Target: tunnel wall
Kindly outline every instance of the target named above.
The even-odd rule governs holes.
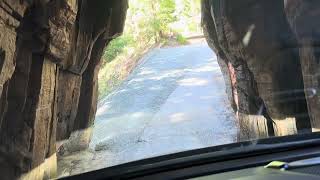
[[[1,179],[15,179],[21,176],[26,179],[37,179],[54,177],[56,169],[56,152],[58,147],[75,151],[87,147],[90,137],[90,127],[92,126],[97,104],[97,77],[100,61],[104,48],[110,40],[122,33],[126,12],[128,5],[127,0],[114,0],[110,1],[100,0],[23,0],[19,1],[9,0],[0,0],[0,131],[0,165]],[[73,140],[79,141],[82,143],[72,143]],[[71,135],[73,139],[69,139]]]
[[[227,92],[230,102],[233,106],[237,115],[240,130],[239,135],[239,140],[253,139],[267,137],[275,135],[280,136],[308,132],[315,126],[314,120],[308,115],[315,116],[320,111],[316,109],[314,100],[312,105],[305,89],[311,86],[310,81],[306,77],[306,66],[310,67],[310,65],[303,65],[310,59],[303,59],[303,48],[299,50],[299,37],[294,29],[299,29],[297,25],[289,22],[296,22],[297,12],[292,9],[300,9],[301,5],[306,3],[300,1],[299,5],[293,4],[290,0],[286,1],[270,0],[266,1],[262,0],[245,0],[241,1],[223,0],[202,0],[202,23],[208,44],[215,51],[218,56],[218,61],[226,81]],[[291,6],[292,13],[286,13],[285,4],[287,2],[287,7]],[[305,16],[302,12],[300,16]]]
[[[320,83],[319,74],[319,58],[320,28],[320,24],[318,20],[320,17],[320,1],[311,0],[307,1],[297,0],[285,0],[285,12],[288,20],[292,29],[298,40],[298,45],[295,47],[299,53],[300,60],[302,69],[303,80],[306,91],[307,102],[308,106],[308,111],[310,116],[312,131],[320,131],[320,104],[319,87]]]

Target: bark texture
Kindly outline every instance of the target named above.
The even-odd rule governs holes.
[[[319,52],[320,52],[319,46],[320,40],[320,23],[317,18],[320,18],[320,1],[312,0],[307,1],[297,0],[285,0],[285,10],[287,17],[292,29],[296,36],[298,40],[297,45],[292,47],[296,48],[299,53],[300,62],[301,64],[306,96],[311,123],[312,131],[320,131],[320,95],[319,91],[320,83],[319,75],[320,71],[320,64],[319,60],[320,56]]]
[[[54,177],[56,168],[56,157],[57,145],[62,141],[63,145],[74,151],[87,147],[91,133],[86,131],[92,126],[97,104],[97,76],[99,69],[99,64],[103,50],[110,40],[122,33],[126,12],[128,5],[127,0],[113,0],[109,1],[101,0],[24,0],[17,1],[11,0],[0,0],[0,143],[0,171],[2,175],[1,179],[14,179],[21,177],[28,179],[38,179]],[[71,146],[73,140],[82,140],[79,146]],[[78,131],[83,133],[73,134],[73,139],[69,139],[70,135]]]
[[[304,66],[297,48],[291,48],[298,45],[297,37],[288,22],[285,11],[284,1],[272,0],[244,0],[240,1],[224,0],[202,0],[202,22],[208,43],[217,54],[219,64],[226,80],[227,93],[230,98],[230,101],[235,108],[238,117],[240,129],[239,140],[260,138],[275,135],[280,136],[293,134],[310,131],[310,123],[304,87],[307,79],[302,77]],[[296,18],[295,11],[291,16]],[[304,4],[304,0],[299,2]]]

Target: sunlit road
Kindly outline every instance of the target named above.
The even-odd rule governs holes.
[[[205,43],[199,43],[186,46],[169,48],[156,49],[145,56],[141,63],[122,85],[99,103],[90,147],[94,152],[82,153],[83,159],[74,164],[73,173],[120,164],[130,161],[176,152],[235,142],[237,132],[234,115],[228,103],[224,85],[224,81],[214,54]]]

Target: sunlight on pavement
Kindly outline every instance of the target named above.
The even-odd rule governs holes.
[[[206,79],[194,78],[187,78],[189,79],[184,79],[180,81],[179,80],[179,85],[184,86],[203,86],[208,84],[208,81]]]
[[[231,108],[228,104],[223,77],[215,57],[210,48],[204,43],[178,47],[157,49],[140,64],[120,86],[120,87],[99,102],[92,138],[90,145],[92,160],[84,162],[79,160],[80,167],[107,167],[132,161],[165,154],[235,142],[236,140],[237,127],[235,123],[235,116]]]
[[[172,115],[170,115],[170,121],[174,123],[179,123],[177,122],[185,121],[187,119],[184,113],[176,113]]]

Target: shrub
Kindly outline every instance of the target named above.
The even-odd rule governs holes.
[[[120,54],[125,50],[125,48],[134,43],[133,38],[132,36],[128,35],[123,35],[111,41],[109,45],[107,47],[104,53],[104,57],[103,58],[106,63],[110,62],[113,60]]]
[[[177,34],[176,39],[178,43],[183,45],[187,44],[187,40],[183,35],[179,34]]]

